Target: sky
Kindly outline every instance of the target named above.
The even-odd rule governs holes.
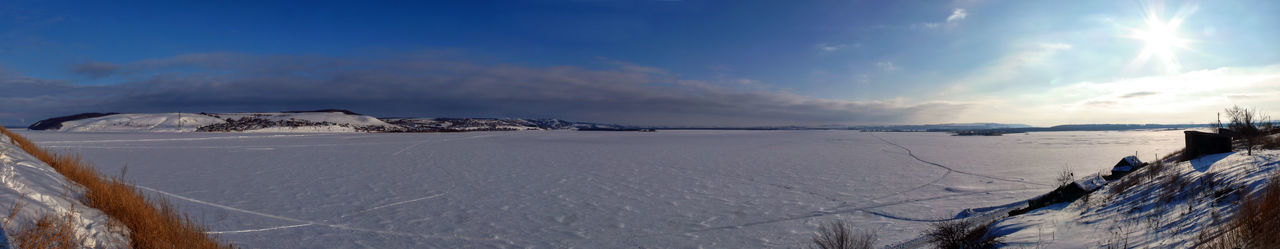
[[[1270,1],[698,1],[531,0],[527,1],[277,1],[158,1],[84,2],[11,0],[0,3],[0,125],[27,125],[43,118],[86,112],[255,112],[339,108],[382,117],[458,117],[547,118],[632,125],[687,126],[867,125],[993,122],[1042,126],[1093,123],[1208,123],[1224,108],[1239,105],[1270,113],[1280,108],[1280,2]]]

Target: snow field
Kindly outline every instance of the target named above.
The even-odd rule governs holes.
[[[966,209],[997,206],[1020,201],[1049,191],[1059,170],[1068,165],[1080,175],[1108,169],[1119,159],[1136,151],[1142,159],[1181,147],[1181,131],[1081,132],[1052,132],[996,137],[954,137],[939,133],[867,133],[852,131],[663,131],[654,133],[554,131],[396,134],[67,133],[19,131],[43,146],[74,151],[109,173],[128,165],[127,177],[149,191],[166,196],[185,211],[204,221],[221,237],[246,248],[333,248],[362,247],[393,248],[606,248],[629,247],[662,248],[756,248],[805,246],[818,224],[841,218],[858,228],[878,231],[881,246],[915,238],[930,222],[951,219]]]

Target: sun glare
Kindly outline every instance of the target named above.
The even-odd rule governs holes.
[[[1178,72],[1181,66],[1176,54],[1180,50],[1187,49],[1191,41],[1183,37],[1178,33],[1183,21],[1183,17],[1177,17],[1166,20],[1161,18],[1153,12],[1148,14],[1145,20],[1145,27],[1131,29],[1130,38],[1140,41],[1144,43],[1144,47],[1131,66],[1140,66],[1145,65],[1153,60],[1161,66],[1164,71],[1169,73]]]

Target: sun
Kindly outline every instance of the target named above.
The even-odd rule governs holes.
[[[1182,37],[1179,31],[1184,18],[1177,17],[1166,20],[1151,11],[1144,20],[1145,28],[1131,28],[1128,37],[1144,43],[1143,48],[1131,66],[1140,66],[1146,64],[1154,59],[1165,72],[1178,72],[1181,66],[1177,56],[1177,52],[1189,49],[1191,40]]]

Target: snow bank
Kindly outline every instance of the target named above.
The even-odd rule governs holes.
[[[42,215],[71,213],[77,234],[85,239],[84,246],[90,248],[126,248],[128,239],[108,231],[108,217],[100,211],[83,205],[75,199],[83,198],[83,189],[76,184],[70,182],[48,165],[25,152],[13,144],[7,136],[0,135],[0,203],[6,211],[18,203],[23,207],[13,216],[13,220],[8,220],[3,223],[3,230],[10,234],[27,225],[34,224]]]

